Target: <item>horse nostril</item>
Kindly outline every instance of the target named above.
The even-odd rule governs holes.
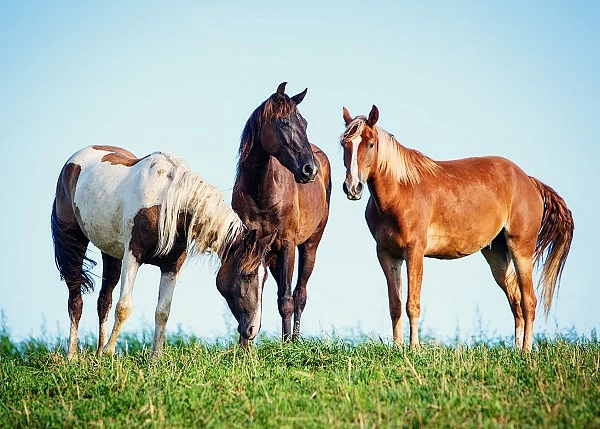
[[[343,182],[342,188],[343,186],[343,191],[347,196],[348,192],[348,188],[346,182]]]
[[[356,191],[359,195],[361,193],[363,188],[363,184],[359,182],[356,187]]]
[[[245,337],[248,338],[252,335],[253,330],[254,326],[253,325],[248,328],[247,329],[245,333]]]
[[[311,176],[314,174],[315,169],[313,164],[309,163],[310,164],[305,164],[303,168],[303,172],[305,175],[310,177]]]

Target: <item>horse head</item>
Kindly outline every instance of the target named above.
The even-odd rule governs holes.
[[[277,91],[268,98],[264,104],[260,134],[260,139],[263,149],[270,155],[274,157],[293,174],[296,182],[301,183],[307,183],[313,181],[318,171],[318,166],[306,133],[307,122],[300,113],[297,107],[305,97],[307,89],[289,98],[285,93],[285,81],[278,86]]]
[[[216,280],[217,288],[226,301],[231,311],[238,323],[238,331],[240,335],[240,344],[247,345],[248,340],[253,340],[260,330],[262,310],[262,294],[267,275],[265,257],[277,235],[277,231],[261,239],[257,239],[257,229],[248,232],[236,243],[232,247],[222,261]]]
[[[344,152],[344,165],[346,168],[346,178],[343,184],[343,190],[349,200],[358,200],[361,198],[364,185],[370,176],[372,169],[376,164],[376,146],[378,142],[378,133],[375,125],[377,122],[379,114],[377,107],[373,105],[369,117],[359,116],[353,119],[346,107],[343,108],[343,117],[345,122],[346,128],[341,138],[341,142]]]

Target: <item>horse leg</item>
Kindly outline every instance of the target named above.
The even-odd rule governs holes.
[[[523,313],[521,307],[521,295],[514,270],[511,264],[510,254],[503,235],[500,235],[492,241],[491,247],[487,247],[481,250],[481,252],[490,266],[493,276],[496,282],[504,292],[509,302],[514,317],[515,333],[515,347],[519,349],[523,348],[523,336],[524,324]]]
[[[507,237],[507,243],[515,268],[517,282],[520,290],[521,300],[520,304],[522,309],[524,321],[523,343],[522,350],[529,353],[532,349],[533,339],[533,326],[537,302],[533,285],[533,264],[532,259],[535,246],[535,238],[532,240],[526,240],[522,238],[519,240],[515,237]]]
[[[164,343],[164,337],[166,326],[170,312],[173,294],[180,268],[185,260],[187,253],[184,251],[175,264],[161,269],[161,275],[158,301],[155,313],[155,331],[153,344],[152,359],[161,356]]]
[[[97,351],[97,355],[101,357],[103,348],[106,343],[108,327],[108,317],[112,304],[112,294],[116,285],[120,279],[121,271],[121,260],[102,252],[103,267],[102,284],[97,303],[97,309],[99,320],[99,333]]]
[[[294,300],[292,295],[291,286],[295,257],[295,249],[288,242],[283,242],[282,247],[279,251],[276,257],[276,263],[272,270],[274,276],[278,286],[278,306],[279,312],[282,318],[282,341],[289,341],[291,338],[291,318],[294,311]]]
[[[70,322],[69,344],[66,358],[70,360],[77,354],[77,344],[78,328],[83,309],[82,290],[93,290],[93,283],[89,271],[96,263],[85,256],[89,241],[79,226],[75,214],[63,189],[59,186],[53,206],[51,218],[51,228],[54,247],[55,261],[61,277],[66,283],[69,291],[68,304],[68,311]]]
[[[77,350],[78,327],[83,308],[83,303],[80,285],[79,283],[73,283],[67,280],[67,285],[69,289],[68,306],[68,310],[70,321],[69,345],[67,355],[67,360],[70,360],[75,357]]]
[[[321,240],[325,227],[326,219],[311,237],[304,243],[298,246],[299,255],[298,274],[297,284],[294,290],[293,296],[294,302],[294,316],[293,339],[297,339],[300,334],[300,326],[301,316],[305,307],[307,298],[307,291],[306,289],[307,283],[313,271],[316,258],[317,248]]]
[[[131,302],[133,286],[140,264],[129,249],[127,249],[122,262],[121,273],[121,284],[120,297],[116,305],[115,318],[115,323],[108,342],[103,351],[111,355],[115,353],[117,338],[122,325],[129,316],[131,312]]]
[[[420,297],[423,272],[423,260],[424,254],[423,250],[413,247],[408,250],[406,260],[407,264],[408,290],[408,297],[406,306],[410,327],[410,345],[411,349],[416,349],[419,345],[418,322],[420,315]]]
[[[395,258],[384,249],[377,244],[377,256],[386,278],[388,290],[389,306],[390,316],[392,321],[393,337],[395,345],[403,345],[403,335],[401,315],[402,315],[402,308],[401,297],[402,293],[401,272],[402,259]]]

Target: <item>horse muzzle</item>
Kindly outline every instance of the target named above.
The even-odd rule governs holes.
[[[363,187],[362,183],[359,182],[355,185],[353,185],[349,187],[348,186],[346,182],[344,182],[343,185],[343,190],[349,200],[360,200],[362,196]]]

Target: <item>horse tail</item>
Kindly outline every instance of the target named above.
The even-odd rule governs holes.
[[[545,316],[547,319],[555,292],[558,288],[563,269],[569,252],[573,236],[574,226],[573,217],[564,200],[551,187],[532,177],[533,181],[539,190],[544,203],[544,210],[540,229],[537,240],[533,258],[534,265],[542,264],[542,271],[538,287],[542,290]]]
[[[80,288],[82,293],[93,292],[94,288],[94,283],[92,277],[91,270],[97,263],[86,256],[86,252],[89,241],[77,223],[73,224],[62,220],[57,216],[55,199],[52,210],[51,219],[51,228],[54,247],[55,262],[60,274],[60,279],[66,282],[69,290]]]

